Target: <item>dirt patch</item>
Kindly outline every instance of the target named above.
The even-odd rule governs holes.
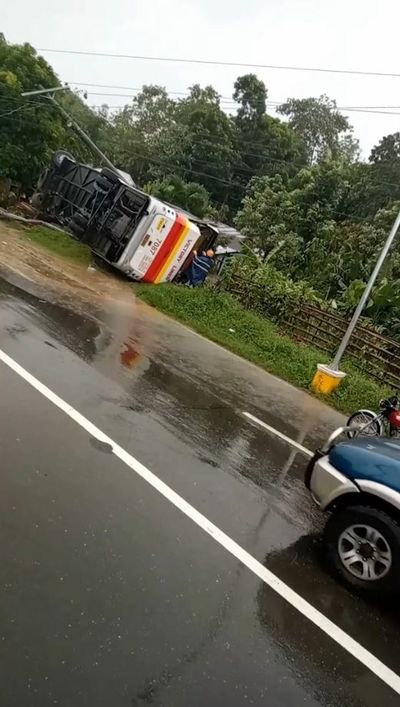
[[[132,289],[132,284],[112,272],[104,272],[96,266],[89,268],[83,264],[74,262],[55,254],[35,243],[29,241],[29,231],[25,233],[3,221],[0,221],[0,266],[3,272],[14,272],[51,291],[56,298],[65,303],[72,299],[89,302],[93,305],[104,304],[105,300],[112,301],[121,301],[134,300]]]

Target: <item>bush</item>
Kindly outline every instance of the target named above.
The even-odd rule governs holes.
[[[322,305],[322,301],[316,292],[304,280],[295,282],[289,277],[269,264],[263,264],[252,255],[237,259],[226,270],[221,286],[236,296],[245,307],[278,322],[301,308],[302,304],[318,304]]]

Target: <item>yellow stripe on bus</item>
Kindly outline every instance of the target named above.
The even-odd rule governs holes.
[[[171,264],[176,256],[178,251],[182,245],[187,235],[191,228],[191,222],[186,218],[186,223],[181,234],[163,266],[160,271],[157,275],[154,281],[156,285],[161,282],[165,274],[168,270]]]

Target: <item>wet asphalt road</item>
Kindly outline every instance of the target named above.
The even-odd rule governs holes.
[[[1,707],[165,706],[241,705],[373,706],[384,700],[387,707],[399,705],[399,697],[276,594],[103,447],[8,368],[0,362],[1,527],[2,547],[0,570],[1,603],[0,678]],[[395,606],[376,606],[350,594],[327,574],[319,538],[323,521],[303,488],[304,457],[247,421],[241,411],[249,411],[311,448],[342,419],[336,413],[143,306],[96,312],[97,322],[87,312],[67,310],[49,301],[47,294],[31,288],[34,294],[1,280],[0,285],[0,347],[114,439],[283,580],[394,670],[399,670],[399,621]]]

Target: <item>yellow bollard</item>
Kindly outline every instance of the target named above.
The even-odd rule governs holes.
[[[340,384],[346,374],[343,372],[333,370],[324,364],[317,364],[317,371],[314,376],[311,384],[313,391],[319,393],[327,395],[331,394]]]

